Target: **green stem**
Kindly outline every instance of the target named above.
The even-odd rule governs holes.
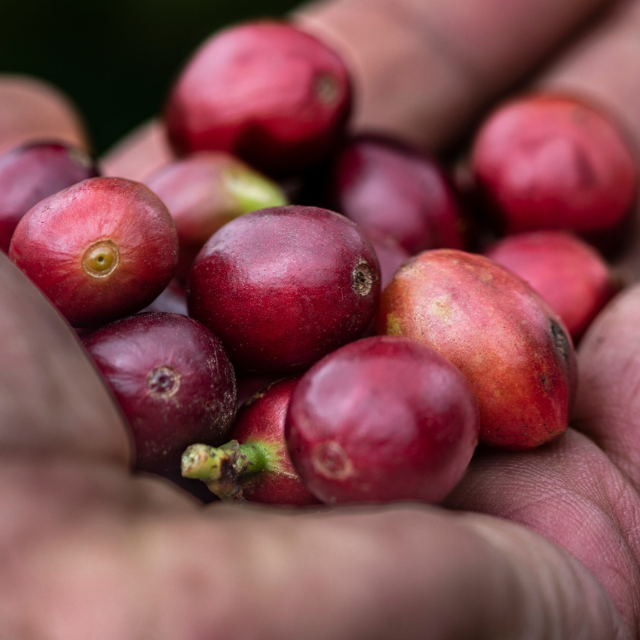
[[[266,469],[268,460],[263,449],[258,443],[239,444],[237,440],[233,440],[218,448],[202,444],[191,445],[183,452],[181,467],[183,477],[202,480],[211,491],[225,501],[243,501],[242,491],[239,481],[239,476],[261,472]]]

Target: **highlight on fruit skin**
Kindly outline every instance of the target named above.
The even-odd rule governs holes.
[[[112,391],[129,424],[135,445],[137,469],[164,475],[179,470],[182,452],[189,444],[199,441],[218,446],[225,442],[236,412],[237,395],[234,370],[219,340],[203,324],[179,314],[156,312],[138,314],[107,325],[83,338],[83,344]]]
[[[213,493],[223,500],[255,502],[274,505],[303,506],[318,504],[319,500],[307,489],[294,468],[287,450],[284,433],[287,411],[292,394],[298,382],[298,378],[286,378],[275,382],[262,389],[243,405],[229,434],[231,441],[220,447],[212,447],[201,444],[192,445],[184,453],[182,459],[182,475],[187,478],[199,479],[205,483]]]
[[[266,174],[278,177],[301,172],[327,157],[340,141],[351,109],[351,82],[345,65],[337,54],[315,37],[284,21],[264,20],[235,25],[216,33],[197,50],[182,72],[170,93],[164,116],[169,138],[177,154],[184,155],[203,150],[221,150],[234,154]]]
[[[178,261],[178,241],[174,223],[166,207],[159,198],[144,185],[119,178],[91,178],[78,183],[39,202],[20,221],[12,238],[9,255],[21,270],[37,285],[73,326],[78,328],[98,326],[141,310],[158,297],[173,277]]]
[[[571,338],[561,319],[537,293],[519,277],[486,257],[454,250],[441,249],[422,253],[405,262],[382,294],[376,324],[378,333],[410,338],[436,350],[460,369],[474,389],[480,409],[480,443],[513,450],[529,450],[558,438],[567,428],[577,386],[576,360]]]
[[[500,227],[509,233],[557,229],[571,230],[580,233],[595,233],[618,227],[630,212],[637,196],[638,184],[638,161],[628,144],[624,133],[611,117],[579,99],[558,95],[534,94],[513,99],[500,106],[490,114],[477,133],[471,152],[471,167],[479,190],[494,214]]]
[[[190,315],[202,322],[220,338],[236,367],[250,371],[261,371],[288,374],[300,372],[336,348],[361,336],[373,318],[378,303],[380,290],[380,266],[373,247],[362,231],[344,216],[321,208],[290,205],[251,212],[228,223],[209,239],[197,257],[189,276],[187,294]]]
[[[143,181],[166,205],[175,223],[180,250],[179,262],[176,277],[184,282],[196,256],[209,237],[225,224],[246,213],[259,209],[288,204],[286,196],[277,184],[235,157],[225,152],[211,151],[196,153],[166,165]]]
[[[428,249],[447,248],[463,249],[465,245],[461,205],[449,177],[433,158],[410,146],[392,138],[369,134],[363,134],[353,137],[344,144],[331,166],[328,194],[333,207],[361,226],[367,233],[391,237],[411,255]]]
[[[471,459],[478,440],[479,423],[478,406],[472,388],[459,370],[433,349],[406,338],[379,336],[355,341],[324,357],[303,375],[293,393],[286,418],[285,436],[293,465],[310,491],[325,503],[362,502],[384,502],[400,500],[415,500],[436,503],[444,499],[462,477]]]
[[[591,246],[573,234],[561,231],[539,231],[508,236],[487,248],[484,254],[510,270],[528,283],[560,316],[575,342],[579,340],[591,322],[604,306],[621,289],[621,284],[601,255]]]

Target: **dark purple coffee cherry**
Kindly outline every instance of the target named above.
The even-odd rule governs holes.
[[[360,225],[366,232],[390,236],[411,254],[442,247],[462,249],[464,242],[461,232],[461,214],[459,202],[452,185],[445,173],[432,158],[413,148],[394,140],[375,136],[358,136],[346,145],[334,163],[329,191],[335,209]]]
[[[129,423],[135,444],[137,469],[162,474],[179,471],[181,454],[194,441],[218,446],[225,441],[236,412],[236,387],[234,370],[219,340],[205,327],[193,319],[174,313],[143,313],[112,323],[85,337],[83,343],[109,385]]]
[[[62,143],[53,142],[30,143],[16,148],[0,156],[0,249],[8,254],[12,235],[19,221],[32,207],[45,198],[78,182],[98,175],[97,167],[85,151]]]

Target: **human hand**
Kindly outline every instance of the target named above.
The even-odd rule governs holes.
[[[0,638],[188,639],[215,637],[262,638],[622,638],[638,636],[638,487],[635,389],[640,379],[640,361],[632,334],[640,313],[640,289],[626,291],[595,323],[580,348],[580,389],[574,426],[557,444],[527,453],[478,452],[466,477],[447,502],[456,512],[423,506],[361,507],[295,515],[259,509],[212,506],[200,511],[188,500],[157,480],[130,476],[125,433],[117,413],[70,332],[47,303],[5,259],[0,261],[1,334],[13,337],[2,345],[0,448],[5,461],[0,470],[2,525],[0,595]],[[596,2],[532,2],[460,3],[421,3],[421,8],[456,8],[477,41],[493,27],[495,52],[485,63],[492,89],[468,107],[471,93],[487,86],[468,75],[466,91],[448,89],[466,86],[464,76],[445,84],[447,64],[436,74],[427,99],[438,106],[406,136],[433,148],[449,142],[485,103],[516,80],[596,7]],[[345,30],[355,59],[360,43],[346,16],[357,5],[356,17],[379,20],[379,33],[421,33],[417,18],[394,27],[379,15],[396,6],[343,1],[314,12],[314,29]],[[413,64],[437,70],[443,48],[425,46],[422,64],[416,51],[391,66],[397,71],[406,67],[406,99],[397,99],[398,110],[375,115],[378,103],[365,102],[359,117],[360,125],[409,126],[402,109],[419,117],[421,99],[411,92]],[[613,17],[593,43],[571,55],[578,61],[603,43],[620,42]],[[577,64],[562,56],[555,70],[538,81],[551,86]],[[376,37],[370,27],[367,32],[381,52],[393,56],[401,39]],[[632,104],[606,89],[619,118]],[[362,83],[371,82],[380,62],[362,70]],[[640,63],[640,56],[630,51],[625,71]],[[505,29],[516,12],[520,29]],[[515,55],[527,34],[527,54]],[[454,108],[468,116],[453,119]],[[498,47],[499,34],[511,35]],[[441,35],[432,42],[450,42]]]

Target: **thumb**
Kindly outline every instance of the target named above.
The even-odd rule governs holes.
[[[35,287],[4,254],[0,252],[0,333],[3,337],[0,347],[0,452],[5,454],[17,451],[32,454],[87,455],[127,463],[130,449],[122,417],[112,398],[69,325]]]

